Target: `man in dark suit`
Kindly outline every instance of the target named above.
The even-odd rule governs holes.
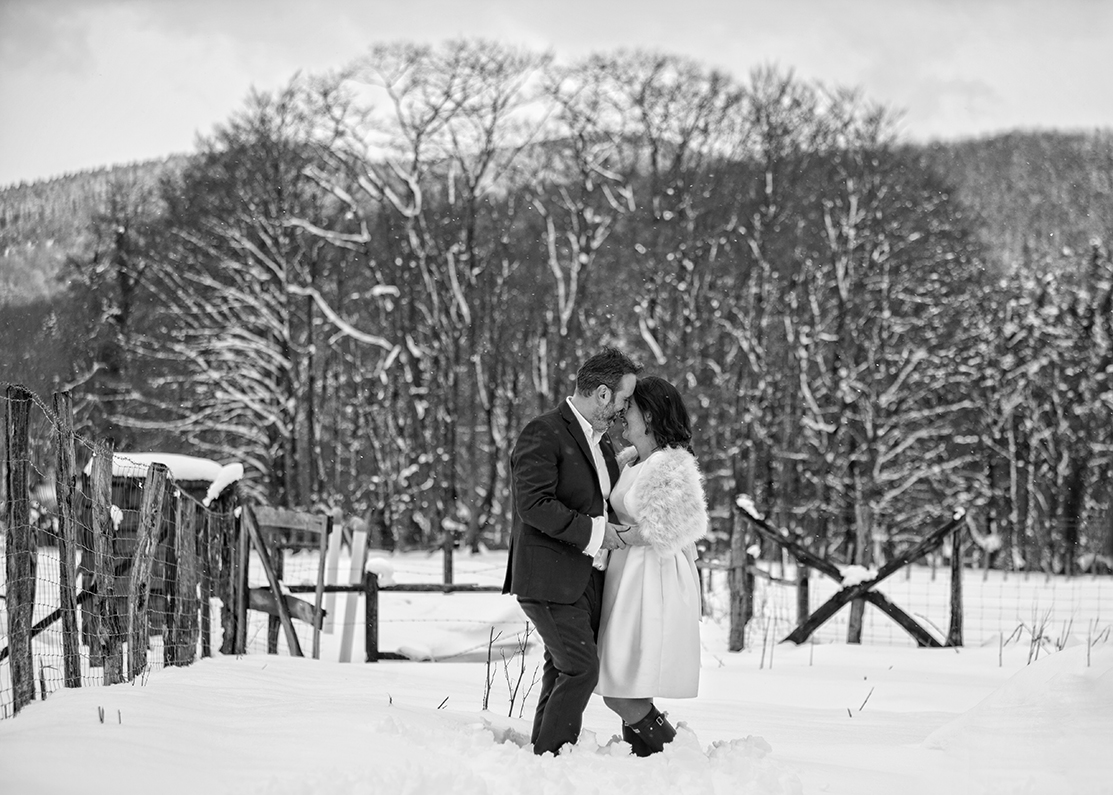
[[[584,362],[577,374],[575,394],[550,411],[530,421],[520,433],[511,456],[514,518],[504,593],[513,593],[545,644],[542,682],[531,737],[535,753],[556,752],[566,743],[576,743],[581,728],[583,712],[598,681],[599,669],[596,644],[603,588],[603,572],[592,565],[598,550],[624,547],[606,499],[619,476],[613,446],[605,431],[623,413],[632,394],[640,367],[619,351],[607,347]]]

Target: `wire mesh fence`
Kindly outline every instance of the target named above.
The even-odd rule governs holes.
[[[966,568],[962,570],[962,628],[966,647],[1018,643],[1057,648],[1079,643],[1108,641],[1113,630],[1113,577],[1106,574],[1065,575]],[[951,616],[952,576],[950,566],[910,565],[878,586],[878,590],[925,626],[940,643],[945,643]],[[796,567],[790,563],[758,561],[754,592],[754,614],[748,629],[748,646],[780,641],[798,625]],[[861,643],[916,646],[916,641],[883,612],[867,604],[863,618]],[[708,569],[705,573],[705,597],[709,617],[721,620],[729,613],[726,570]],[[844,643],[848,637],[849,608],[842,609],[813,633],[810,643]],[[809,610],[814,610],[842,588],[835,580],[812,573],[809,585]]]
[[[6,561],[0,579],[0,718],[12,716],[28,698],[45,698],[63,686],[94,686],[141,678],[167,665],[184,665],[210,653],[291,654],[290,645],[270,614],[247,608],[251,591],[310,588],[326,569],[328,581],[348,589],[325,594],[321,659],[361,661],[370,628],[367,593],[356,586],[373,570],[384,587],[375,597],[375,643],[412,660],[480,660],[494,648],[519,649],[524,621],[515,601],[497,593],[505,568],[505,550],[457,557],[462,579],[484,590],[473,594],[390,589],[395,582],[415,586],[443,583],[445,569],[440,554],[416,552],[396,555],[369,549],[339,522],[324,567],[319,549],[293,548],[281,552],[279,588],[271,584],[258,551],[244,536],[233,476],[215,462],[186,456],[116,453],[69,430],[56,397],[53,407],[38,396],[1,384],[0,405],[7,420],[0,457],[0,552]],[[1111,639],[1113,580],[1108,574],[1060,575],[967,568],[963,572],[962,620],[966,645],[1027,643],[1037,655],[1041,649]],[[748,646],[782,640],[799,623],[796,571],[789,557],[783,562],[757,561]],[[884,581],[877,589],[944,641],[951,618],[951,567],[911,564]],[[912,645],[916,642],[885,614],[867,605],[862,628],[862,643]],[[726,569],[704,569],[705,614],[713,621],[728,621],[730,596]],[[846,642],[849,610],[841,610],[813,634],[810,642]],[[807,604],[812,611],[841,588],[835,580],[812,573]],[[313,625],[295,620],[292,630],[302,648],[309,648]],[[166,476],[154,497],[152,474],[162,466]],[[24,427],[18,433],[12,418],[22,411]]]
[[[338,533],[339,551],[326,567],[326,583],[350,590],[325,593],[325,614],[320,642],[320,659],[347,662],[361,662],[366,659],[368,594],[361,585],[365,571],[376,572],[378,585],[374,591],[376,643],[384,658],[399,657],[417,660],[462,661],[482,659],[489,649],[516,648],[525,620],[514,598],[500,594],[506,563],[505,550],[455,556],[459,591],[439,591],[444,584],[443,555],[426,551],[393,553],[377,549],[363,550]],[[318,574],[319,554],[314,550],[287,551],[283,560],[283,586],[308,599]],[[251,610],[247,618],[245,652],[291,654],[284,632],[274,632],[272,616]],[[259,556],[251,553],[246,584],[250,591],[263,588],[268,584]],[[312,626],[304,621],[292,622],[300,646],[305,649],[311,641]]]
[[[169,665],[186,665],[222,644],[224,634],[218,617],[225,602],[218,597],[229,556],[221,554],[234,534],[235,491],[219,463],[187,456],[118,453],[73,433],[67,394],[55,395],[53,405],[16,385],[1,385],[0,408],[6,421],[1,458],[0,551],[6,563],[0,574],[0,718],[12,716],[32,699],[45,699],[58,688],[103,685],[147,677],[151,671]]]

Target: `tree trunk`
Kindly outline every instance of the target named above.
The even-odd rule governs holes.
[[[1080,452],[1071,456],[1068,472],[1064,483],[1065,495],[1063,500],[1061,517],[1063,533],[1062,539],[1063,573],[1069,577],[1076,574],[1078,557],[1079,532],[1082,524],[1086,491],[1086,475],[1089,464],[1089,455]]]

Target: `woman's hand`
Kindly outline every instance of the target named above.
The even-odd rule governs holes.
[[[627,546],[648,546],[649,542],[644,539],[637,524],[624,526],[618,533]]]

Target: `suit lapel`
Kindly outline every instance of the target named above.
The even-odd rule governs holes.
[[[596,483],[598,480],[598,473],[596,469],[594,456],[591,450],[590,444],[579,421],[566,399],[561,403],[559,411],[569,428],[570,433],[577,442],[591,470],[596,476]]]

